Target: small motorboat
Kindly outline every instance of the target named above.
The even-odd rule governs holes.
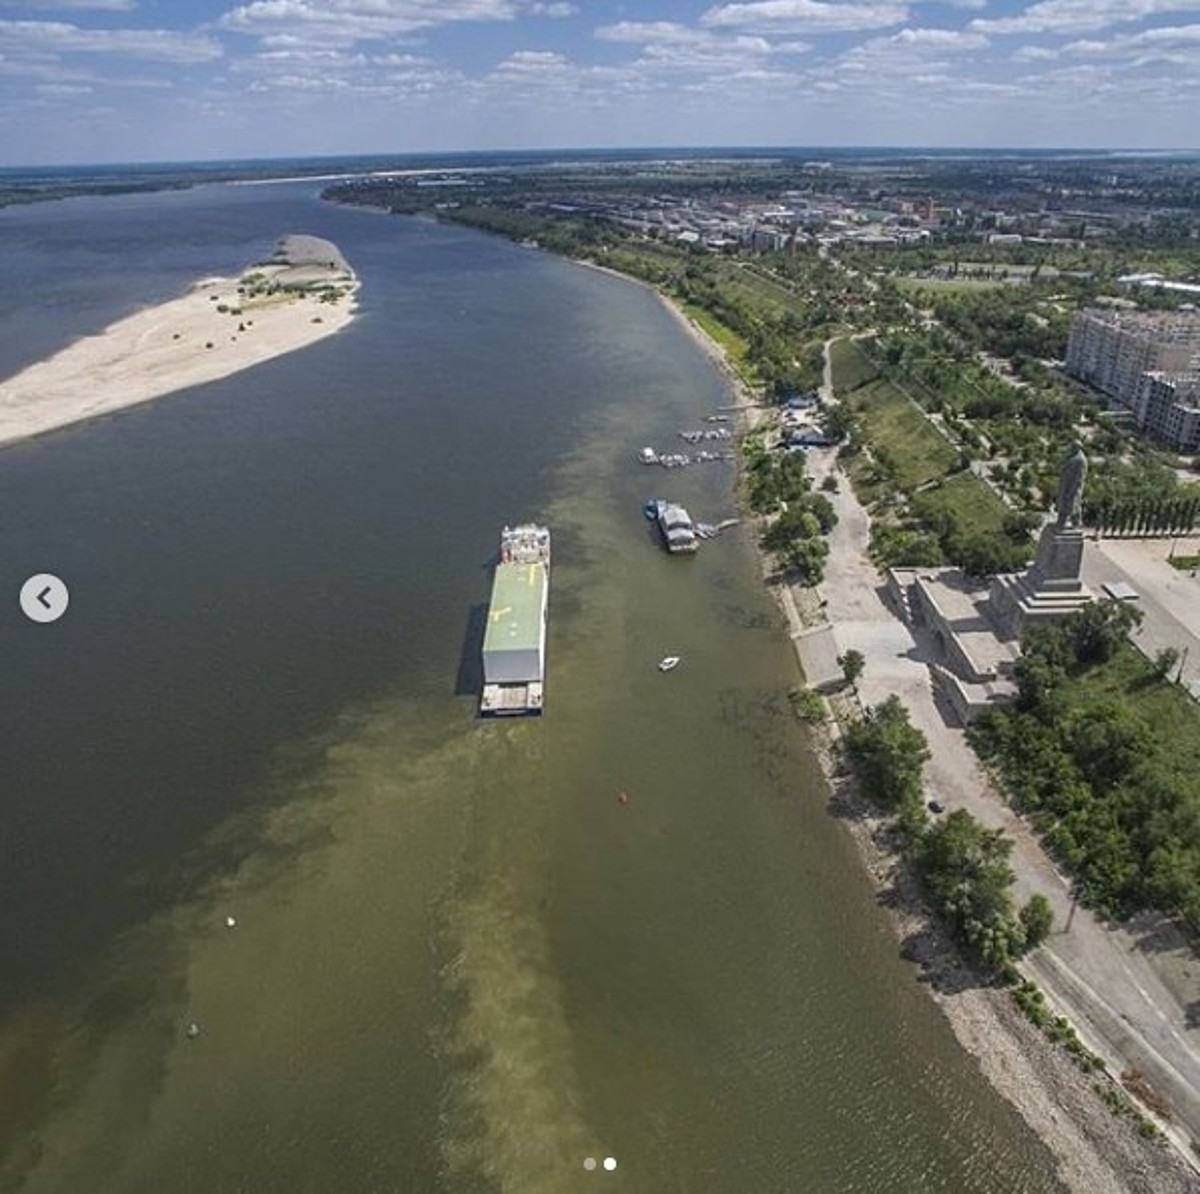
[[[658,668],[661,672],[668,672],[676,668],[681,661],[681,657],[669,655],[659,661]]]
[[[660,505],[662,499],[650,499],[645,502],[643,506],[643,513],[648,520],[653,520],[657,518]]]

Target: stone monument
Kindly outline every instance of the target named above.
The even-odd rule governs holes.
[[[1074,441],[1071,454],[1064,463],[1060,481],[1056,510],[1057,514],[1056,525],[1059,530],[1081,526],[1082,497],[1088,469],[1088,461],[1082,445],[1079,441]]]
[[[1084,533],[1080,526],[1082,496],[1088,468],[1088,461],[1082,445],[1076,441],[1063,466],[1058,493],[1056,519],[1042,528],[1034,564],[1025,573],[997,576],[993,582],[989,598],[989,607],[998,629],[1006,635],[1017,638],[1028,624],[1065,617],[1090,602],[1093,596],[1080,579],[1084,544]]]

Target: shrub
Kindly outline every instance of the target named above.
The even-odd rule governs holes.
[[[791,706],[797,717],[802,721],[809,724],[819,724],[826,720],[827,712],[823,698],[817,691],[808,688],[790,689],[788,696]]]

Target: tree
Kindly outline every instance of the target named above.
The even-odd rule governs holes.
[[[1166,647],[1157,652],[1154,658],[1154,673],[1161,680],[1166,680],[1172,670],[1178,662],[1180,657],[1180,651],[1173,647]]]
[[[837,661],[841,668],[845,682],[848,686],[855,687],[865,668],[865,658],[858,650],[851,648],[842,655],[838,657]]]
[[[914,857],[934,906],[986,964],[999,967],[1020,951],[1025,939],[1024,925],[1013,914],[1010,890],[1014,875],[1007,861],[1014,844],[1001,830],[988,830],[965,810],[956,810],[927,830]]]
[[[1040,946],[1048,937],[1053,925],[1053,912],[1048,899],[1042,893],[1038,892],[1032,895],[1029,900],[1020,910],[1019,917],[1025,933],[1024,949],[1029,950]]]
[[[847,438],[854,427],[854,418],[848,407],[844,404],[839,402],[827,407],[823,420],[823,430],[828,437],[836,441],[841,441]]]
[[[823,578],[825,560],[829,551],[828,543],[822,538],[797,539],[788,546],[783,554],[785,566],[794,573],[798,583],[809,587],[816,586]]]
[[[910,722],[907,710],[894,693],[879,705],[868,709],[864,717],[852,723],[846,733],[847,748],[858,769],[867,795],[894,810],[909,802],[921,803],[923,766],[930,756],[925,735]]]
[[[1132,627],[1140,624],[1144,616],[1140,610],[1125,602],[1109,600],[1090,603],[1064,621],[1077,663],[1086,665],[1105,662],[1112,658]]]

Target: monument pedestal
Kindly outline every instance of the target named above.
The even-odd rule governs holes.
[[[1042,530],[1034,564],[1024,573],[997,576],[993,582],[989,597],[989,607],[998,629],[1007,637],[1018,638],[1028,625],[1065,618],[1093,600],[1091,593],[1080,579],[1084,542],[1084,533],[1076,528],[1060,528],[1052,524]]]

